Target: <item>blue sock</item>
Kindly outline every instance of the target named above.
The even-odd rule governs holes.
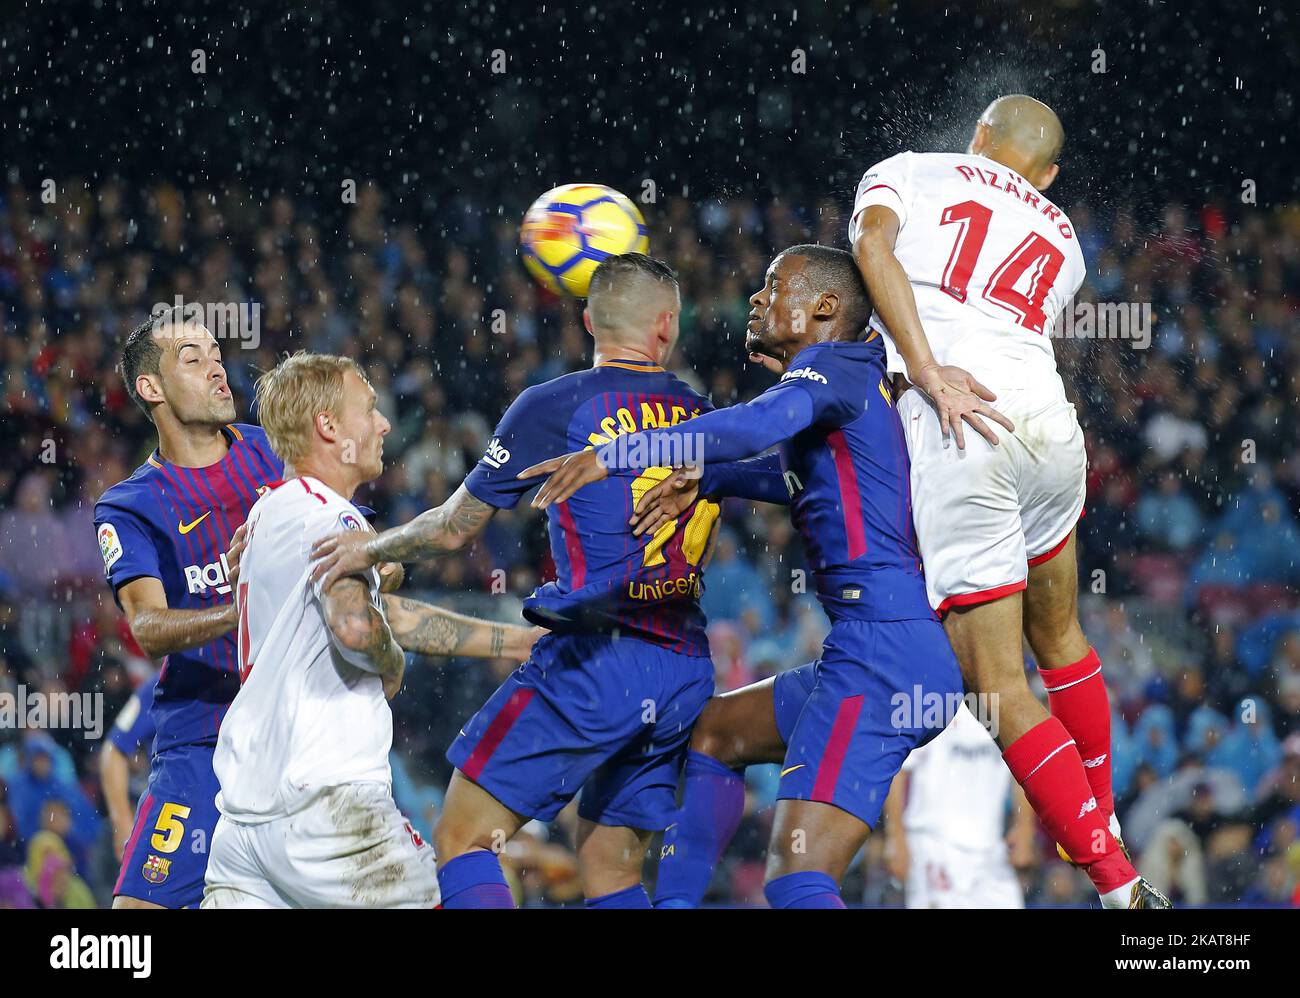
[[[846,907],[840,895],[838,885],[829,875],[815,871],[802,871],[779,877],[767,883],[764,890],[766,898],[773,909],[829,909]]]
[[[722,853],[735,834],[743,813],[745,796],[743,772],[731,769],[709,756],[691,750],[687,757],[682,805],[676,816],[676,821],[664,834],[657,879],[654,904],[656,908],[695,908],[701,903]]]
[[[642,884],[637,884],[631,887],[595,898],[586,899],[585,906],[590,909],[648,909],[652,907],[648,896]]]
[[[444,909],[496,908],[515,908],[514,900],[501,868],[497,855],[491,851],[477,850],[459,856],[439,866],[437,873],[442,898],[441,905]]]

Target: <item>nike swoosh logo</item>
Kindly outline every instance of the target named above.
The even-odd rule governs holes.
[[[178,519],[178,529],[181,535],[186,535],[201,523],[205,519],[211,514],[211,509],[201,516],[188,524],[181,523]]]
[[[801,768],[804,768],[804,764],[800,764],[787,768],[781,771],[780,776],[783,777]]]

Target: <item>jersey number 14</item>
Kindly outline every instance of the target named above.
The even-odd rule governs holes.
[[[1041,235],[1030,233],[994,270],[982,294],[983,299],[1012,313],[1020,325],[1040,334],[1044,332],[1046,317],[1043,306],[1064,264],[1064,253]],[[993,210],[978,202],[970,200],[944,208],[940,221],[942,225],[956,224],[961,227],[943,275],[942,290],[960,302],[966,303],[969,283],[987,234]],[[1028,293],[1016,289],[1027,275]]]

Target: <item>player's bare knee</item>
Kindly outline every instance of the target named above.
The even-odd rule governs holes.
[[[816,842],[808,830],[791,826],[784,833],[778,847],[775,836],[767,857],[765,871],[765,884],[792,873],[811,871],[826,873],[839,880],[856,851],[856,846],[846,859],[843,855],[843,849],[825,839]]]
[[[490,851],[498,851],[504,846],[507,836],[504,829],[495,834],[491,831],[467,825],[454,819],[448,820],[445,813],[435,825],[432,832],[434,851],[440,863],[445,863],[459,856],[478,849]]]
[[[719,751],[722,733],[720,719],[722,711],[719,698],[715,696],[708,700],[692,728],[690,743],[690,750],[716,758]]]
[[[728,698],[715,697],[707,703],[693,729],[690,744],[691,751],[707,756],[729,768],[739,769],[763,760],[756,756],[756,749],[751,739],[737,730],[743,726],[738,724],[735,708],[726,702]],[[781,761],[780,756],[770,761]]]
[[[584,829],[580,826],[578,838],[578,857],[584,893],[588,898],[597,897],[625,889],[641,882],[643,865],[649,840],[649,833],[642,833],[630,828],[623,828],[592,825]]]
[[[711,758],[725,765],[733,768],[740,764],[735,760],[739,753],[735,740],[719,731],[710,729],[706,730],[698,727],[693,731],[690,746],[691,751]]]

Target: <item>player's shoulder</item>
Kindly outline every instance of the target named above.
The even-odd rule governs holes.
[[[987,171],[991,167],[1000,170],[1006,169],[984,157],[962,152],[909,152],[904,154],[908,175],[912,182],[922,185],[961,181],[970,183],[974,177],[983,180],[982,168]],[[1022,181],[1023,186],[1029,186]]]
[[[878,173],[908,171],[912,165],[915,157],[920,154],[906,150],[887,157],[876,162],[867,170],[864,180]]]
[[[157,508],[157,494],[152,484],[161,471],[151,459],[140,466],[130,477],[107,488],[95,502],[95,516],[97,520],[111,511],[119,511],[134,514],[147,519]]]
[[[587,372],[572,372],[528,387],[519,393],[509,407],[509,412],[517,417],[524,413],[534,417],[544,416],[556,406],[565,404],[570,401],[576,401],[580,392],[580,375]]]
[[[706,394],[677,374],[670,371],[664,371],[662,375],[666,388],[670,393],[679,394],[694,401],[698,401],[711,407],[712,403]]]
[[[322,521],[339,520],[340,529],[366,529],[364,517],[353,503],[320,480],[310,476],[301,476],[284,481],[260,498],[254,508],[260,516],[269,516],[274,519],[307,524],[318,524]]]
[[[244,446],[256,450],[266,457],[277,469],[283,465],[280,459],[273,450],[266,432],[260,425],[243,423],[227,424],[227,429],[233,438],[236,446]]]
[[[264,429],[260,425],[249,423],[231,423],[226,426],[237,442],[245,442],[256,445],[266,445],[269,449],[269,440]]]
[[[782,381],[808,377],[804,369],[834,369],[854,368],[870,363],[877,363],[883,355],[879,335],[873,335],[868,340],[818,342],[806,346],[793,357],[787,370],[782,376]]]
[[[634,385],[641,389],[656,389],[671,380],[675,380],[675,376],[661,368],[649,364],[615,361],[568,373],[525,389],[516,399],[510,408],[542,412],[554,412],[559,409],[566,419],[573,409],[595,396],[625,384]]]

